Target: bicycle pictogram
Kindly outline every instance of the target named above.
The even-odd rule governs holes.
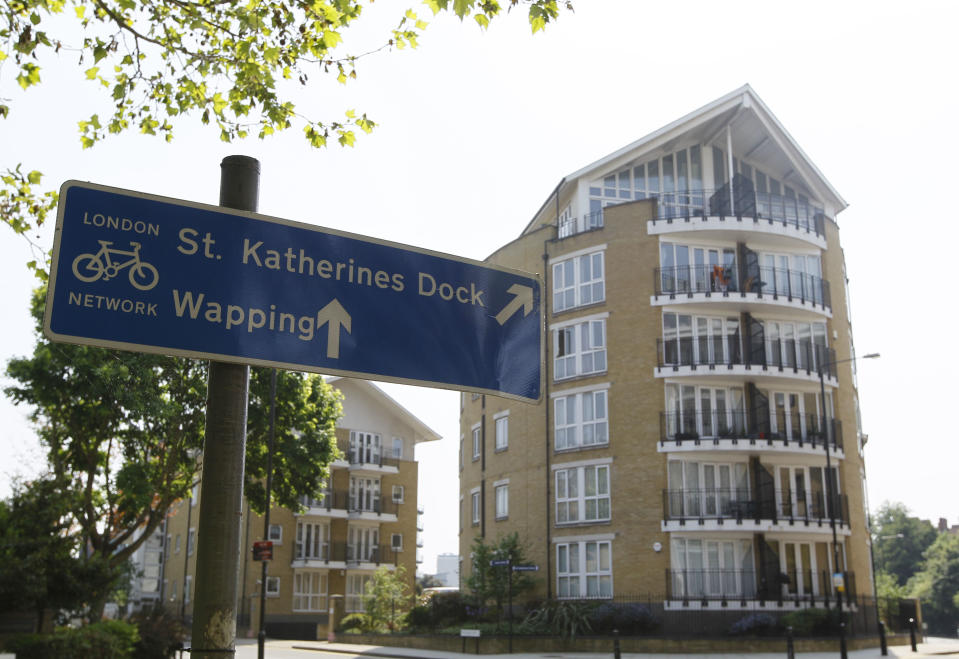
[[[116,276],[120,270],[130,266],[129,275],[129,281],[136,288],[144,291],[152,289],[158,283],[159,275],[156,267],[149,263],[141,260],[140,253],[141,243],[130,241],[131,251],[111,248],[112,241],[99,240],[100,248],[98,252],[81,254],[74,259],[72,269],[75,276],[83,282],[93,282],[100,279],[109,280]],[[114,260],[114,257],[130,257],[125,260]]]

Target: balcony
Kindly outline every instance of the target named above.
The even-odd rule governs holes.
[[[831,572],[826,570],[790,569],[765,572],[748,569],[685,569],[687,570],[666,570],[666,599],[685,602],[700,601],[707,603],[711,601],[770,601],[782,604],[790,602],[828,605],[830,601],[835,602],[844,595],[834,590]],[[847,571],[843,576],[847,587],[845,595],[847,603],[856,597],[855,574]]]
[[[398,508],[398,504],[390,499],[385,499],[378,496],[368,495],[351,495],[348,499],[348,511],[351,515],[356,514],[362,515],[391,516],[395,519]]]
[[[381,451],[377,451],[352,448],[345,454],[351,470],[366,470],[378,472],[394,473],[398,473],[399,465],[399,460],[395,458],[384,456]]]
[[[836,379],[836,354],[834,350],[815,344],[810,340],[781,339],[749,342],[754,344],[744,351],[741,347],[741,338],[739,332],[730,335],[657,339],[657,375],[700,375],[712,373],[743,376],[774,375],[818,381],[818,364],[824,363],[824,376],[828,382]]]
[[[347,491],[328,490],[323,493],[322,498],[316,499],[305,496],[301,496],[299,500],[301,505],[306,509],[296,514],[303,515],[308,515],[325,514],[335,516],[335,512],[338,511],[344,515],[347,510],[349,498]]]
[[[677,522],[681,527],[691,523],[705,525],[706,520],[716,520],[720,525],[729,520],[740,526],[749,521],[759,524],[765,522],[775,525],[785,524],[793,527],[797,525],[822,527],[828,526],[831,520],[826,496],[822,493],[760,488],[760,492],[734,488],[713,488],[709,489],[663,489],[663,513],[665,522]],[[838,526],[849,526],[849,508],[847,495],[839,494],[834,496],[833,516]]]
[[[378,565],[383,564],[396,565],[398,556],[394,548],[375,545],[360,545],[346,544],[346,563],[348,567],[353,567],[363,564],[374,564]]]
[[[761,445],[782,450],[797,450],[824,451],[827,439],[832,452],[843,453],[842,425],[839,419],[828,419],[826,427],[830,432],[822,433],[822,421],[818,414],[755,414],[750,420],[745,410],[714,411],[706,412],[662,412],[660,419],[662,448],[668,443],[673,447],[709,445],[714,448],[752,450]],[[785,430],[770,431],[774,420],[776,428]]]
[[[586,214],[580,218],[572,217],[563,219],[557,223],[557,239],[563,239],[585,232],[600,229],[604,226],[604,218],[602,210]]]
[[[654,302],[661,302],[660,298],[674,301],[684,299],[703,302],[736,299],[738,292],[738,298],[753,302],[772,303],[780,305],[817,308],[831,313],[831,296],[829,282],[820,277],[800,271],[766,266],[739,268],[732,264],[722,266],[713,264],[689,264],[677,266],[659,267],[654,269]]]

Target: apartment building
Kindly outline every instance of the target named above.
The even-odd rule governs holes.
[[[466,393],[461,397],[460,478],[460,552],[464,577],[470,572],[470,547],[477,536],[491,543],[504,534],[517,531],[538,571],[536,596],[560,598],[648,598],[679,609],[751,609],[771,601],[821,605],[872,593],[863,453],[846,273],[836,217],[847,205],[758,96],[747,85],[561,179],[520,235],[488,257],[489,262],[542,274],[547,328],[545,396],[537,405]]]
[[[418,443],[439,440],[440,436],[370,381],[331,377],[328,381],[343,394],[343,416],[337,426],[337,443],[343,457],[330,464],[331,474],[322,499],[303,498],[300,511],[272,507],[268,537],[264,537],[264,519],[247,508],[243,519],[244,560],[241,564],[238,633],[255,635],[259,622],[261,563],[252,560],[252,543],[267,539],[273,541],[273,560],[269,562],[265,588],[265,617],[267,634],[272,637],[312,639],[325,632],[330,607],[335,604],[338,616],[363,610],[362,596],[367,582],[378,567],[403,567],[412,593],[417,565],[422,562],[420,537],[422,509],[417,506],[418,466],[414,455]],[[180,502],[165,526],[162,598],[168,608],[188,620],[192,618],[194,576],[196,571],[196,532],[202,490],[197,483],[190,498]]]

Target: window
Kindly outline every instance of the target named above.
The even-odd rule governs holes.
[[[330,559],[329,550],[329,525],[325,523],[297,522],[295,557],[300,560],[326,560]]]
[[[191,489],[190,502],[191,507],[196,505],[199,497],[199,483],[194,483]]]
[[[501,451],[508,448],[508,412],[495,416],[495,451]]]
[[[555,421],[555,449],[561,450],[608,444],[607,399],[606,389],[597,391],[585,392],[554,399]]]
[[[195,549],[196,529],[191,527],[188,532],[187,545],[187,555],[192,555]]]
[[[736,502],[751,500],[747,475],[748,468],[746,463],[710,463],[687,460],[670,460],[668,464],[668,512],[671,517],[726,517],[742,510]]]
[[[605,301],[604,264],[604,253],[600,252],[578,256],[553,264],[553,312],[559,312],[576,307]]]
[[[478,525],[480,521],[480,490],[475,490],[471,492],[471,520],[473,525]]]
[[[739,318],[732,318],[697,316],[665,312],[663,316],[663,343],[660,357],[664,365],[696,365],[739,364],[743,363],[740,346]]]
[[[736,388],[716,388],[668,383],[666,387],[666,427],[667,437],[671,439],[690,439],[698,437],[743,437],[746,430],[746,422],[744,396],[743,390]]]
[[[282,544],[283,526],[276,524],[271,524],[269,527],[268,540],[272,541],[275,544]]]
[[[392,498],[393,502],[398,503],[403,503],[404,501],[405,489],[403,485],[393,485],[392,488]]]
[[[403,453],[403,439],[399,437],[392,437],[392,457],[397,460],[402,459]]]
[[[509,501],[508,484],[503,484],[501,485],[496,485],[494,489],[495,493],[495,515],[496,519],[505,519],[508,517],[509,509]]]
[[[609,465],[589,465],[585,466],[557,470],[555,476],[556,486],[556,524],[604,521],[611,519]]]
[[[319,571],[305,571],[297,570],[294,575],[293,611],[316,611],[325,612],[327,608],[327,573]]]
[[[559,598],[579,598],[583,597],[606,598],[613,597],[612,581],[611,545],[610,541],[583,541],[557,544],[557,593]]]
[[[554,379],[559,380],[576,376],[602,372],[607,369],[606,352],[606,319],[599,319],[562,327],[554,331],[553,351],[554,357]]]
[[[171,534],[167,534],[165,538],[164,549],[164,557],[165,559],[169,557],[171,540]]]
[[[738,540],[726,541],[677,538],[671,539],[671,588],[673,597],[730,596],[753,596],[756,592],[756,586],[752,544],[750,540]]]
[[[353,562],[374,562],[379,558],[378,553],[378,536],[379,532],[378,528],[374,527],[359,526],[351,525],[348,530],[347,560]]]
[[[476,424],[472,429],[472,460],[475,461],[480,458],[482,429],[480,424]]]
[[[183,591],[184,604],[189,604],[191,600],[192,589],[193,575],[186,575],[184,582],[184,593]]]
[[[174,548],[174,553],[179,553],[181,548],[181,538],[180,534],[175,535]]]
[[[267,597],[279,597],[280,593],[280,576],[267,576],[266,581],[266,589],[265,593]]]
[[[738,290],[735,248],[702,246],[663,242],[660,246],[660,279],[657,283],[660,293],[698,293],[734,291]]]
[[[392,533],[391,536],[391,547],[394,552],[401,551],[403,550],[403,535],[400,533]]]
[[[371,580],[372,576],[367,574],[347,574],[347,591],[345,601],[345,610],[348,612],[363,612],[365,609],[363,602],[363,597],[367,583]]]
[[[371,478],[354,476],[350,478],[350,510],[356,512],[380,512],[380,481],[376,478]]]
[[[381,438],[379,434],[369,432],[355,431],[350,431],[349,447],[350,447],[349,459],[351,463],[381,464]]]
[[[176,601],[177,597],[177,581],[173,580],[171,583],[170,594],[170,601]]]
[[[814,371],[818,368],[818,363],[828,361],[826,331],[826,323],[799,323],[772,321],[767,321],[763,324],[766,346],[765,345],[767,364],[771,366],[794,367]]]

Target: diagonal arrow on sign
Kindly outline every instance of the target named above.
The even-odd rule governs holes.
[[[351,317],[335,297],[333,300],[317,313],[317,328],[321,327],[328,322],[328,338],[327,357],[333,359],[339,358],[340,331],[341,326],[345,329],[347,333],[351,333]]]
[[[495,317],[497,322],[502,325],[519,310],[523,306],[523,317],[527,316],[533,309],[533,288],[517,284],[512,284],[507,291],[515,296]]]

